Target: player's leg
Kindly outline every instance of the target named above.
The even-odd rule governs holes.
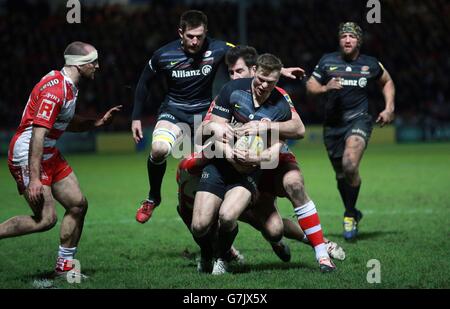
[[[218,249],[216,255],[216,259],[214,263],[212,274],[219,275],[228,272],[227,257],[228,256],[234,241],[238,233],[238,226],[237,221],[239,217],[249,204],[250,203],[252,194],[247,188],[239,185],[231,188],[227,191],[219,211],[219,222],[218,239],[217,243]]]
[[[339,164],[334,163],[338,185],[338,187],[345,207],[343,227],[344,225],[344,231],[343,235],[346,240],[352,240],[356,238],[358,229],[357,226],[362,217],[362,213],[356,208],[356,204],[361,185],[361,179],[359,173],[359,165],[366,147],[366,142],[361,136],[355,135],[350,135],[345,141],[345,147],[340,167]]]
[[[181,129],[176,124],[166,120],[158,120],[158,121],[153,132],[151,150],[150,155],[147,161],[147,169],[150,188],[148,198],[144,201],[142,203],[136,214],[136,220],[141,223],[147,222],[150,218],[155,207],[159,205],[161,201],[161,187],[166,168],[166,159],[170,154],[177,139],[181,137],[182,133]],[[173,121],[176,121],[175,116]]]
[[[222,202],[222,199],[213,193],[205,191],[200,191],[196,193],[192,217],[191,230],[194,239],[201,249],[201,258],[196,270],[200,272],[206,272],[210,273],[212,269],[213,256],[214,252],[214,247],[217,240],[217,218],[219,209]]]
[[[61,223],[60,236],[60,243],[57,262],[55,271],[60,273],[67,271],[73,268],[72,261],[74,258],[83,229],[85,216],[88,208],[88,204],[87,200],[82,193],[77,179],[74,173],[72,171],[70,174],[52,185],[52,191],[55,198],[65,209],[65,213]]]
[[[50,186],[51,182],[51,170],[48,170],[48,164],[43,161],[41,168],[48,177],[44,179],[40,179],[43,185],[43,201],[39,204],[31,204],[27,196],[26,188],[29,184],[28,167],[24,165],[16,165],[8,164],[11,174],[16,181],[19,193],[24,195],[27,202],[33,213],[33,215],[21,216],[16,216],[7,220],[0,224],[0,239],[4,238],[13,237],[38,232],[49,230],[57,223],[57,217],[55,207],[55,203],[52,195]]]
[[[289,200],[290,200],[296,213],[299,225],[306,235],[311,245],[315,249],[316,258],[319,263],[320,269],[325,272],[334,270],[335,266],[330,259],[324,239],[319,217],[314,203],[307,194],[305,189],[304,180],[299,168],[293,164],[287,164],[288,167],[284,170],[284,174],[282,179],[283,187]]]
[[[299,226],[298,224],[287,218],[282,218],[284,230],[283,228],[283,236],[289,239],[296,240],[304,243],[309,244],[309,242],[305,234]]]
[[[253,207],[246,212],[249,213],[253,216],[259,227],[259,229],[266,240],[270,243],[275,254],[284,262],[289,262],[291,258],[290,247],[282,241],[284,230],[283,221],[276,207],[276,197],[269,193],[262,193],[259,196]]]
[[[49,186],[43,185],[43,202],[38,205],[33,205],[29,203],[25,192],[23,192],[29,206],[33,212],[33,216],[27,215],[13,217],[0,224],[0,239],[24,235],[37,232],[42,232],[50,229],[55,226],[57,219],[54,200]]]
[[[191,231],[196,240],[200,244],[201,250],[201,264],[205,265],[204,269],[209,273],[212,268],[212,263],[214,247],[217,241],[217,229],[218,213],[225,194],[225,188],[222,177],[217,168],[214,164],[208,164],[203,170],[195,197],[192,220]]]

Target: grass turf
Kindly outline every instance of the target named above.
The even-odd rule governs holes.
[[[446,257],[450,249],[450,144],[378,145],[370,145],[361,164],[362,186],[358,204],[364,215],[360,228],[359,240],[355,243],[345,243],[341,235],[343,210],[330,163],[322,146],[303,147],[300,142],[294,149],[304,172],[307,191],[317,206],[325,235],[344,247],[347,257],[344,262],[336,261],[337,271],[330,274],[320,273],[311,248],[289,239],[292,255],[291,263],[283,263],[277,258],[259,233],[241,222],[235,245],[246,256],[246,265],[237,268],[235,273],[217,277],[197,274],[194,254],[199,251],[176,211],[175,159],[169,161],[163,187],[163,202],[149,222],[143,225],[137,223],[134,219],[136,208],[147,193],[146,154],[110,155],[66,155],[67,159],[77,174],[83,191],[89,200],[89,210],[77,257],[80,261],[82,272],[91,277],[80,285],[60,281],[55,285],[65,288],[295,288],[450,288],[450,262]],[[59,224],[51,231],[20,237],[0,240],[0,288],[32,288],[33,280],[41,278],[53,268],[58,244]],[[14,215],[31,213],[23,199],[17,194],[14,182],[8,171],[5,158],[0,158],[1,198],[0,223]],[[369,284],[366,279],[369,259],[378,259],[381,264],[381,284]],[[292,217],[292,207],[285,198],[278,202],[283,217]],[[63,213],[62,207],[57,206],[60,220]]]

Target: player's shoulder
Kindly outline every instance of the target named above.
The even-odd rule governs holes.
[[[56,70],[52,70],[54,71],[51,71],[41,78],[41,80],[36,84],[35,89],[36,90],[41,94],[49,93],[55,95],[59,97],[63,95],[64,91],[65,84],[65,79],[61,72]]]
[[[276,91],[277,91],[281,94],[284,95],[288,95],[288,93],[282,88],[278,86],[275,87]]]
[[[174,40],[164,45],[158,49],[154,52],[154,55],[161,56],[161,55],[177,53],[182,53],[181,45],[180,40]]]
[[[216,39],[208,37],[207,40],[208,44],[210,49],[229,49],[235,47],[235,45],[229,42],[218,39]]]
[[[251,89],[251,83],[253,79],[251,78],[239,78],[241,79],[231,80],[225,84],[228,90],[232,91],[237,90],[246,90]]]
[[[340,54],[339,52],[335,51],[336,52],[327,53],[322,56],[319,62],[321,63],[328,62],[333,62],[335,63],[341,59]]]
[[[288,94],[285,90],[279,87],[275,87],[275,88],[270,95],[268,103],[273,106],[279,111],[283,113],[283,114],[288,112],[290,110],[293,105],[289,95]]]
[[[275,89],[276,93],[277,91],[281,97],[280,98],[282,97],[283,100],[288,101],[286,102],[290,105],[293,105],[293,103],[287,91],[280,87],[276,86]]]
[[[364,54],[360,54],[359,60],[369,65],[377,65],[379,62],[379,60],[375,57]]]

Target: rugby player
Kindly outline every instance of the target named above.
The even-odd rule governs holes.
[[[219,232],[219,258],[215,261],[213,273],[218,269],[218,273],[226,272],[226,263],[220,259],[220,255],[229,250],[237,232],[236,220],[248,205],[252,196],[256,191],[256,184],[261,171],[257,170],[243,175],[236,172],[232,167],[238,168],[225,144],[225,150],[227,151],[226,160],[216,160],[204,168],[198,191],[195,200],[192,228],[194,235],[200,237],[206,234],[214,222],[214,217],[218,211],[220,225]],[[264,55],[258,58],[261,62],[260,70],[256,69],[255,78],[231,82],[225,86],[215,103],[212,113],[212,123],[227,124],[232,117],[246,123],[251,119],[259,120],[266,119],[273,121],[291,120],[290,103],[278,89],[272,93],[278,80],[281,63],[277,58],[271,55]],[[310,233],[307,234],[314,247],[319,264],[322,271],[332,271],[335,267],[327,252],[315,207],[304,192],[302,184],[298,183],[300,190],[299,201],[306,202],[297,206],[296,211],[299,218],[300,226],[307,224]],[[263,216],[258,218],[262,225],[270,226],[270,235],[264,235],[273,242],[279,241],[283,233],[283,225],[280,217],[272,201],[267,206],[267,211],[263,210],[259,213]],[[234,155],[239,157],[239,153],[234,150]],[[252,101],[252,92],[255,99]],[[313,240],[319,244],[314,245]]]
[[[132,118],[131,130],[136,144],[143,139],[142,125],[140,120],[142,108],[149,94],[149,83],[158,75],[163,75],[167,82],[168,92],[164,101],[160,107],[156,125],[153,133],[151,149],[147,163],[147,167],[150,189],[147,199],[142,202],[136,214],[136,220],[141,223],[147,222],[152,215],[153,211],[161,202],[161,186],[166,167],[166,159],[170,154],[175,143],[183,134],[182,126],[187,130],[182,124],[186,124],[192,133],[194,122],[194,116],[198,114],[201,120],[206,113],[212,100],[212,83],[220,64],[222,64],[225,54],[233,45],[229,43],[207,37],[208,18],[203,12],[195,10],[188,10],[181,15],[178,32],[180,38],[162,47],[155,52],[141,74],[136,90]],[[305,72],[299,68],[289,68],[283,70],[282,74],[287,77],[293,78]]]
[[[343,235],[346,240],[355,240],[358,232],[358,224],[362,217],[362,212],[355,207],[361,186],[361,178],[359,172],[359,166],[364,152],[367,147],[373,126],[373,120],[369,112],[368,87],[373,81],[377,81],[382,91],[385,101],[385,109],[378,114],[376,121],[381,127],[391,122],[394,118],[395,85],[389,73],[377,59],[360,53],[363,37],[362,29],[356,23],[348,22],[340,24],[338,34],[340,51],[326,54],[321,58],[307,84],[307,92],[314,95],[326,94],[325,117],[323,136],[328,155],[335,172],[337,186],[345,208],[343,223]]]
[[[54,227],[57,221],[57,216],[55,206],[55,200],[59,202],[66,210],[61,223],[60,236],[60,244],[54,273],[60,275],[65,274],[74,267],[72,262],[74,258],[82,232],[84,220],[88,206],[87,200],[80,189],[78,181],[72,169],[55,146],[56,142],[65,131],[76,132],[81,132],[104,126],[112,122],[115,113],[121,111],[121,106],[113,107],[98,119],[87,119],[75,114],[76,102],[78,94],[78,86],[81,79],[94,79],[96,71],[99,67],[97,50],[91,45],[83,42],[73,42],[64,50],[65,65],[60,71],[54,70],[45,75],[34,87],[29,97],[19,126],[10,143],[8,154],[8,164],[10,171],[16,182],[20,194],[24,196],[34,215],[16,216],[0,224],[0,239],[45,231]]]

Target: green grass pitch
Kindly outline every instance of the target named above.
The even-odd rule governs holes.
[[[67,159],[76,172],[83,190],[89,201],[89,209],[77,256],[81,263],[81,268],[90,278],[80,284],[58,283],[61,288],[324,288],[450,288],[450,262],[447,256],[450,252],[450,144],[380,145],[370,145],[361,164],[362,186],[358,204],[365,216],[361,223],[359,240],[355,243],[345,243],[341,237],[343,208],[337,191],[333,173],[323,146],[304,146],[300,141],[294,149],[304,172],[307,190],[317,206],[325,235],[344,247],[347,257],[345,261],[336,261],[337,271],[329,274],[320,273],[311,248],[294,241],[288,241],[292,254],[291,263],[283,263],[277,258],[259,233],[241,222],[235,245],[245,255],[246,265],[236,269],[235,273],[217,277],[197,273],[194,255],[199,251],[176,211],[175,159],[169,161],[163,187],[163,203],[155,212],[150,221],[142,226],[133,219],[139,203],[147,193],[146,154],[110,155],[66,155]],[[15,238],[0,240],[0,288],[32,288],[32,282],[53,268],[57,252],[59,224],[52,231]],[[7,169],[6,158],[0,158],[0,222],[14,215],[31,213],[23,199],[17,194],[15,184]],[[381,283],[368,284],[367,279],[367,262],[372,259],[380,260]],[[293,209],[286,199],[279,200],[279,209],[284,217],[292,216]],[[62,207],[58,205],[59,219],[63,215]]]

